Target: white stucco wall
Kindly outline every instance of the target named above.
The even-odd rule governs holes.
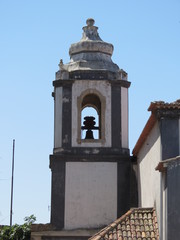
[[[111,147],[111,88],[110,84],[106,81],[100,81],[80,80],[76,80],[72,87],[72,146],[75,147],[79,147],[77,146],[84,147]],[[105,97],[105,102],[106,100],[105,107],[105,141],[103,142],[99,141],[85,142],[78,143],[78,114],[77,99],[84,91],[89,90],[94,90],[92,89],[96,90],[101,93],[101,95]]]
[[[160,134],[159,130],[158,123],[156,123],[145,142],[144,143],[137,157],[138,157],[138,183],[139,203],[139,207],[156,207],[157,215],[159,220],[160,212],[160,175],[159,171],[156,171],[155,169],[161,159],[161,149]]]
[[[121,125],[122,133],[121,131],[122,137],[122,147],[125,148],[129,148],[128,131],[128,89],[123,87],[121,89]]]
[[[62,146],[62,87],[57,87],[55,91],[55,98],[54,115],[54,148],[58,148]]]
[[[104,162],[106,163],[96,162],[67,162],[66,165],[65,197],[65,229],[88,228],[96,228],[101,227],[108,224],[113,221],[117,218],[117,163],[112,163]]]

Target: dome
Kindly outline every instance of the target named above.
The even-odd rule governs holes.
[[[107,72],[112,73],[115,78],[118,78],[120,72],[122,72],[122,71],[127,75],[123,70],[119,69],[118,65],[114,63],[113,62],[111,58],[113,51],[114,48],[112,44],[103,41],[100,37],[98,31],[98,27],[94,26],[95,21],[91,18],[89,18],[86,22],[87,25],[82,28],[83,32],[82,37],[80,41],[71,45],[69,49],[70,61],[69,63],[65,64],[61,61],[59,65],[60,66],[60,70],[65,71],[69,73],[77,72],[80,73],[87,71],[89,72],[94,71],[98,72],[96,71]]]

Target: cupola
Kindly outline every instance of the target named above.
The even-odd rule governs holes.
[[[85,76],[81,74],[78,75],[79,71],[89,71],[91,70],[96,71],[98,77],[102,79],[106,76],[106,77],[110,78],[127,80],[127,76],[126,72],[119,68],[117,64],[113,63],[111,57],[113,53],[114,46],[111,44],[103,41],[100,37],[98,33],[98,27],[94,26],[95,21],[91,18],[86,20],[87,26],[83,26],[83,33],[82,37],[80,41],[71,45],[69,51],[70,58],[70,62],[64,65],[61,59],[59,66],[61,71],[58,71],[56,77],[63,79],[75,77],[77,80]],[[98,75],[98,71],[100,71],[99,73]],[[106,74],[109,72],[110,74]]]

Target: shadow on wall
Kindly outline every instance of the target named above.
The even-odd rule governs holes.
[[[131,208],[138,207],[138,191],[137,176],[137,166],[136,159],[132,157],[131,160],[131,172],[130,187],[130,206]]]

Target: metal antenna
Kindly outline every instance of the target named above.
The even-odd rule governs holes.
[[[13,139],[13,146],[12,161],[12,171],[11,186],[11,198],[10,213],[10,226],[12,226],[12,221],[13,207],[13,188],[14,174],[14,158],[15,144],[15,139]]]

